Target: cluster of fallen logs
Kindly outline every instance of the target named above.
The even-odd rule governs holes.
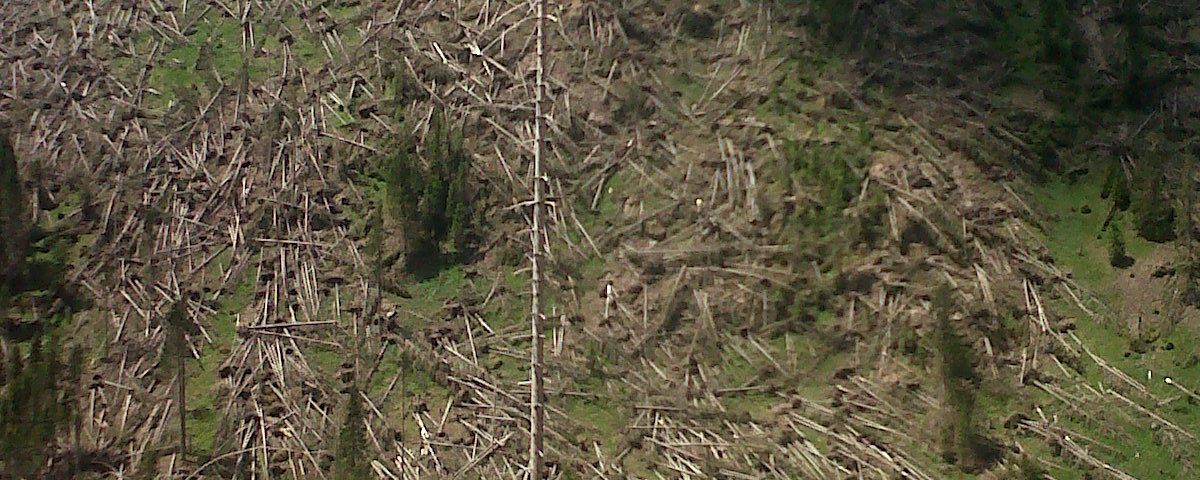
[[[129,451],[120,471],[133,471],[163,441],[171,387],[150,374],[164,336],[158,320],[169,304],[183,297],[202,334],[189,342],[194,357],[211,348],[228,355],[218,374],[222,385],[213,406],[229,421],[230,452],[216,452],[222,465],[204,464],[242,477],[310,476],[327,468],[337,422],[331,416],[339,401],[305,355],[311,345],[349,351],[355,342],[375,351],[404,347],[449,369],[466,356],[440,337],[418,346],[417,340],[378,335],[368,266],[349,232],[344,210],[368,204],[341,165],[359,165],[380,149],[371,143],[400,127],[379,108],[393,76],[405,76],[419,87],[409,111],[430,113],[434,105],[496,132],[473,139],[480,150],[504,167],[480,163],[486,175],[527,165],[527,120],[529,15],[523,5],[485,2],[473,8],[440,8],[433,2],[350,3],[351,15],[311,2],[124,2],[104,0],[4,6],[6,86],[5,105],[11,119],[23,118],[18,149],[54,169],[71,165],[95,175],[95,197],[80,209],[97,209],[100,241],[74,275],[112,315],[107,341],[115,351],[96,370],[88,423],[91,449]],[[476,419],[478,409],[449,402],[443,414],[416,409],[406,422],[421,426],[421,447],[380,433],[402,430],[367,397],[367,429],[378,456],[372,468],[383,477],[416,477],[432,472],[517,471],[506,457],[496,457],[520,430],[514,422]],[[198,57],[193,67],[168,56],[178,46],[209,42],[224,23],[242,26],[237,48],[245,60],[239,72],[223,73]],[[476,364],[451,385],[454,391],[477,392],[489,416],[514,414],[523,401]],[[438,444],[452,409],[472,433],[469,444],[450,450]],[[156,71],[181,68],[206,88],[163,84]],[[218,313],[236,318],[233,343],[213,332]],[[245,305],[222,305],[239,288],[253,292]],[[304,42],[326,58],[300,58],[292,48]],[[322,278],[336,264],[353,273],[347,278]],[[546,114],[551,131],[562,132],[554,110]],[[352,333],[350,341],[328,330],[336,323]],[[166,472],[182,468],[183,460],[171,456]],[[405,124],[423,131],[427,115]],[[568,98],[555,98],[555,104],[569,106]],[[445,26],[459,33],[444,37]]]
[[[952,140],[977,133],[969,124],[929,133],[933,119],[871,110],[885,122],[859,195],[882,193],[886,252],[861,256],[849,271],[829,339],[848,353],[857,372],[836,374],[827,397],[797,387],[808,381],[816,346],[793,347],[794,327],[774,313],[772,292],[813,293],[799,278],[819,279],[826,274],[785,259],[793,248],[772,233],[802,198],[777,198],[767,184],[783,138],[806,134],[823,143],[854,132],[784,132],[746,112],[763,100],[762,80],[781,74],[767,58],[783,36],[769,6],[736,6],[710,40],[686,41],[683,10],[577,1],[553,5],[548,27],[546,180],[532,178],[533,12],[526,2],[350,2],[180,1],[7,2],[2,6],[0,104],[19,132],[17,150],[55,170],[90,172],[94,192],[71,216],[94,224],[98,240],[72,274],[104,311],[106,353],[91,368],[83,435],[88,450],[111,453],[113,472],[127,475],[146,467],[169,477],[322,478],[333,458],[344,395],[356,390],[363,398],[371,470],[380,478],[517,477],[527,468],[530,384],[492,372],[481,355],[527,363],[530,334],[523,326],[492,327],[475,305],[451,305],[422,332],[405,332],[398,317],[413,314],[385,304],[349,217],[370,204],[353,174],[384,148],[378,140],[405,127],[423,133],[436,107],[471,131],[475,171],[498,186],[500,226],[529,223],[532,182],[545,183],[544,283],[563,307],[547,313],[546,473],[614,478],[659,475],[687,478],[938,478],[915,422],[942,407],[937,389],[918,385],[913,367],[898,359],[900,331],[929,324],[928,299],[911,272],[924,271],[954,286],[964,304],[989,306],[1021,297],[1033,340],[1018,348],[973,331],[986,369],[1050,393],[1062,415],[1084,401],[1133,425],[1162,425],[1158,433],[1194,447],[1194,436],[1170,421],[1163,399],[1095,354],[1050,312],[1042,297],[1055,293],[1090,313],[1096,306],[1038,250],[1019,216],[1028,209],[1015,193],[982,186]],[[182,298],[202,334],[189,340],[193,358],[221,354],[212,409],[226,421],[213,441],[212,461],[193,462],[171,455],[172,377],[158,376],[165,310]],[[212,88],[162,85],[161,71],[181,67],[171,50],[199,42],[197,30],[235,24],[246,68],[228,76],[198,63],[182,67]],[[568,409],[569,400],[597,395],[579,391],[579,377],[594,371],[623,407],[611,427],[623,437],[615,449]],[[1028,412],[1015,427],[1061,445],[1067,457],[1117,476],[1126,475],[1093,455],[1104,443],[1068,432],[1044,414]],[[393,349],[412,359],[412,369],[432,372],[447,398],[422,398],[405,391],[405,366],[383,379],[381,364]],[[580,288],[602,281],[566,268],[597,257],[606,259],[613,288],[598,299]],[[1087,358],[1103,369],[1110,386],[1095,389],[1064,364],[1067,356]],[[804,85],[813,97],[846,96],[850,110],[869,109],[841,84]],[[693,70],[698,91],[685,94],[663,68]],[[317,365],[318,348],[342,352],[340,368]],[[616,207],[611,223],[587,221],[606,202]],[[347,388],[378,377],[387,387],[380,393]],[[403,107],[409,121],[401,125],[387,111]],[[750,393],[764,400],[762,410],[744,406]],[[1007,135],[987,137],[1021,151]],[[610,190],[619,175],[626,190]]]
[[[796,378],[799,374],[787,359],[753,335],[777,330],[768,311],[767,292],[794,287],[795,276],[822,276],[780,265],[781,248],[760,237],[770,219],[754,190],[779,141],[769,126],[722,117],[737,114],[738,92],[754,92],[737,73],[757,80],[771,75],[737,67],[722,75],[724,61],[745,63],[745,55],[717,58],[699,84],[709,83],[716,93],[699,97],[710,109],[679,101],[678,91],[660,81],[643,93],[656,112],[654,119],[625,126],[630,142],[615,161],[595,160],[581,187],[595,207],[615,164],[631,175],[643,192],[617,198],[619,215],[627,221],[590,235],[602,253],[616,252],[620,273],[611,273],[613,305],[604,324],[583,326],[583,335],[630,345],[625,354],[640,357],[641,368],[618,371],[627,390],[653,398],[676,398],[688,391],[686,406],[674,401],[638,407],[677,419],[652,446],[640,440],[617,456],[598,451],[594,462],[617,474],[631,451],[654,449],[663,474],[692,478],[780,476],[800,470],[814,477],[936,478],[940,474],[921,452],[930,448],[910,433],[928,429],[912,420],[934,416],[944,407],[939,388],[910,381],[921,376],[901,357],[900,331],[929,328],[929,298],[918,282],[952,284],[962,305],[976,305],[959,317],[991,376],[1013,376],[1016,384],[1047,391],[1061,402],[1054,410],[1075,410],[1086,389],[1095,411],[1111,412],[1137,429],[1156,426],[1161,442],[1191,445],[1195,440],[1174,423],[1152,390],[1093,353],[1041,299],[1049,293],[1091,315],[1100,310],[1070,278],[1053,265],[1025,224],[1038,222],[1027,204],[1008,185],[995,186],[963,156],[981,153],[961,139],[981,136],[1020,154],[1025,148],[1009,133],[979,130],[969,121],[951,122],[935,135],[922,125],[944,122],[947,112],[916,111],[911,115],[870,110],[882,125],[859,199],[883,192],[883,224],[891,251],[866,254],[845,269],[845,302],[830,332],[842,339],[861,375],[835,377],[831,405],[792,393],[797,402],[779,404],[780,413],[803,428],[801,438],[822,437],[822,444],[837,446],[819,452],[798,441],[790,465],[777,470],[736,451],[753,447],[752,434],[725,441],[733,427],[701,421],[706,410],[722,410],[722,392],[764,391],[788,399],[789,389],[770,377]],[[717,341],[750,364],[765,369],[732,385],[721,385],[720,368],[704,367],[702,348]],[[1023,311],[1033,335],[1014,344],[988,331],[996,313],[1012,307]],[[639,63],[635,54],[628,62],[615,62],[595,79],[597,96],[612,95],[613,72],[640,75],[646,63],[676,66],[678,58],[655,58]],[[1080,372],[1064,367],[1068,357],[1082,357],[1098,366],[1112,385],[1099,390],[1086,385]],[[1085,447],[1072,449],[1062,460],[1125,477],[1115,466],[1096,460]],[[729,51],[741,51],[746,37],[735,30],[722,39]],[[625,429],[636,433],[663,424],[642,415]],[[688,137],[687,128],[713,130],[716,141]],[[1074,436],[1075,441],[1105,449],[1104,441]],[[834,84],[812,86],[814,96],[825,95],[819,87],[847,90]],[[712,334],[724,330],[739,331],[733,338]],[[933,271],[932,277],[913,278],[915,271]],[[871,108],[851,101],[850,110]],[[1189,398],[1186,386],[1174,398]]]

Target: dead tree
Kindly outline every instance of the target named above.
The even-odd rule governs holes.
[[[542,479],[543,463],[544,400],[542,342],[540,328],[542,309],[540,293],[541,273],[539,261],[542,254],[543,241],[542,234],[542,219],[544,196],[542,165],[544,150],[543,126],[544,120],[544,46],[545,0],[538,0],[536,14],[536,69],[534,138],[536,145],[534,151],[534,196],[532,220],[531,295],[531,332],[530,437],[529,472],[532,480]]]

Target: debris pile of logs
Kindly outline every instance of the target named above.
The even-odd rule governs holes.
[[[928,111],[906,115],[866,105],[854,87],[834,80],[803,84],[811,97],[854,115],[878,118],[877,136],[858,200],[881,194],[885,245],[847,265],[835,325],[822,326],[829,355],[847,351],[850,368],[829,379],[829,399],[800,391],[812,372],[791,343],[798,330],[776,312],[771,294],[816,295],[823,273],[801,262],[779,229],[784,214],[810,200],[771,191],[784,137],[829,143],[858,133],[850,121],[796,133],[752,114],[768,94],[762,82],[788,74],[775,55],[793,39],[768,4],[729,6],[710,38],[691,38],[685,25],[703,10],[595,2],[551,2],[547,26],[544,175],[533,176],[535,55],[532,4],[492,0],[347,2],[231,0],[194,1],[52,0],[0,4],[0,110],[14,127],[17,151],[54,172],[87,171],[92,194],[69,216],[91,225],[98,238],[72,274],[105,313],[107,354],[95,365],[85,404],[84,441],[95,452],[120,452],[114,471],[129,474],[170,440],[171,384],[155,373],[165,337],[161,319],[174,300],[184,299],[202,334],[189,339],[193,357],[221,354],[213,407],[227,422],[212,461],[186,467],[194,478],[228,467],[240,478],[321,477],[332,461],[347,384],[375,378],[389,349],[399,349],[448,393],[444,403],[406,394],[401,367],[381,395],[362,392],[371,469],[379,478],[516,477],[527,468],[530,384],[492,372],[478,357],[488,352],[525,365],[531,336],[526,328],[493,328],[474,306],[456,305],[418,334],[404,335],[396,317],[411,314],[385,304],[362,235],[351,231],[351,215],[372,205],[357,177],[401,127],[423,134],[436,108],[462,124],[474,153],[473,170],[493,185],[498,232],[531,226],[533,182],[544,187],[543,284],[560,306],[545,313],[552,354],[546,356],[545,451],[548,474],[622,478],[632,457],[663,475],[685,478],[938,478],[916,421],[941,407],[940,393],[897,354],[893,334],[930,325],[927,285],[944,281],[954,285],[959,305],[983,306],[959,315],[988,371],[1051,392],[1064,415],[1084,402],[1131,425],[1159,425],[1158,434],[1195,447],[1195,437],[1173,423],[1164,398],[1095,354],[1051,312],[1042,297],[1052,294],[1104,315],[1080,288],[1049,262],[1027,226],[1029,208],[1011,188],[988,184],[952,144],[977,130],[962,122],[931,133]],[[602,434],[566,411],[580,378],[595,364],[593,342],[615,361],[595,368],[621,406],[614,428],[623,438],[615,455],[593,439]],[[1092,454],[1104,446],[1027,412],[1016,427],[1061,444],[1071,459],[1124,476]],[[206,49],[203,34],[226,26],[239,30],[241,66],[222,73],[211,58],[186,66],[178,48]],[[1034,332],[1030,342],[1003,346],[980,323],[1003,302],[1018,303]],[[613,287],[599,299],[578,287],[600,281],[566,267],[604,258]],[[1060,357],[1086,358],[1104,370],[1108,386],[1094,389]],[[523,235],[496,235],[488,249],[525,248]],[[344,366],[321,366],[312,353],[321,349],[342,352]],[[700,92],[681,93],[674,69],[691,75]],[[1023,153],[1014,137],[998,133],[986,139]],[[604,201],[616,207],[610,222],[592,222]],[[807,127],[824,120],[809,111],[788,120]],[[218,320],[233,323],[234,339],[220,338]],[[845,215],[855,220],[875,214],[853,206]],[[163,85],[172,72],[196,82]],[[748,393],[763,401],[763,409],[746,408]],[[618,175],[634,188],[609,190]],[[183,472],[185,461],[171,457],[170,472]]]

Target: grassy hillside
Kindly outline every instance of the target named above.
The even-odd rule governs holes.
[[[554,478],[1188,478],[1196,473],[1200,354],[1193,339],[1200,325],[1190,293],[1188,182],[1154,182],[1156,170],[1193,174],[1171,155],[1186,151],[1184,114],[1166,107],[1185,104],[1193,40],[1171,36],[1196,27],[1190,16],[1147,7],[1141,21],[1107,3],[1098,13],[1063,2],[883,2],[868,8],[833,2],[672,2],[554,2],[550,19],[546,246],[544,291],[548,469]],[[4,299],[5,356],[25,357],[44,335],[87,347],[80,391],[64,390],[66,415],[30,464],[44,475],[78,469],[93,477],[318,478],[508,478],[522,475],[528,443],[530,185],[532,26],[521,4],[323,1],[270,4],[177,3],[5,6],[4,98],[29,212],[42,234],[24,254],[54,282]],[[178,455],[175,354],[166,348],[165,311],[181,298],[196,329],[185,353],[188,452]],[[1175,208],[1171,241],[1149,242],[1146,218],[1161,214],[1156,199]],[[1130,37],[1147,45],[1144,78],[1133,75]],[[1131,265],[1112,265],[1111,232],[1118,227]],[[1138,105],[1127,103],[1130,82],[1160,88]],[[1114,178],[1131,191],[1128,208],[1119,208]],[[8,325],[36,324],[41,332],[17,337]],[[77,68],[32,67],[39,55]],[[4,400],[21,391],[5,376]],[[1110,52],[1120,65],[1097,65]]]

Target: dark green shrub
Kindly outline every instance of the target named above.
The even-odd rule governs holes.
[[[791,168],[793,178],[802,184],[819,191],[820,202],[814,207],[820,210],[831,210],[837,212],[847,207],[858,194],[863,175],[858,171],[866,164],[866,157],[863,149],[844,144],[814,145],[788,140],[784,145],[785,160]]]
[[[651,101],[648,93],[640,87],[631,83],[627,83],[619,87],[621,99],[614,114],[614,121],[618,124],[622,124],[633,123],[641,119],[647,118],[655,112],[655,106]]]
[[[693,38],[704,39],[710,39],[715,38],[716,34],[715,26],[717,21],[715,15],[697,3],[693,8],[689,9],[683,14],[682,25],[684,31]]]
[[[1041,480],[1045,478],[1049,472],[1033,457],[1025,455],[1021,455],[1016,462],[1019,472],[1019,480]]]
[[[817,18],[825,27],[825,33],[838,42],[850,41],[856,30],[851,28],[858,10],[860,3],[841,0],[816,0],[815,5],[815,11]]]
[[[637,19],[626,11],[618,13],[617,18],[620,26],[628,38],[653,47],[657,37],[650,31],[645,28]]]
[[[859,204],[857,215],[858,221],[854,226],[856,228],[853,238],[869,247],[874,247],[887,236],[888,224],[888,212],[884,194],[877,190],[871,190],[863,202]]]
[[[415,100],[422,100],[427,97],[427,93],[416,78],[407,70],[403,68],[390,72],[391,78],[392,94],[394,98],[392,105],[394,110],[389,113],[396,114],[401,113],[406,103]]]
[[[1175,239],[1176,235],[1175,223],[1176,215],[1174,206],[1170,200],[1163,192],[1163,177],[1155,175],[1147,179],[1143,187],[1139,189],[1139,198],[1133,210],[1135,223],[1139,235],[1147,240],[1160,243]]]

